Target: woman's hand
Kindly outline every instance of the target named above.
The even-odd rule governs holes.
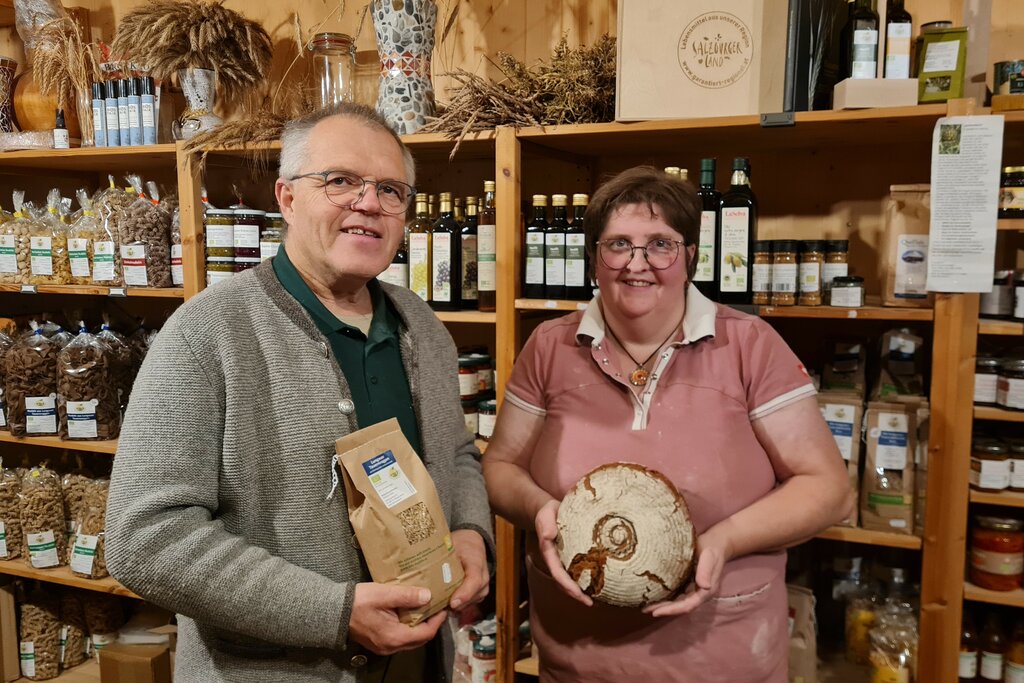
[[[718,594],[724,565],[732,558],[731,546],[725,534],[714,526],[697,539],[696,549],[697,555],[697,565],[694,580],[684,593],[674,600],[650,604],[643,608],[643,612],[655,617],[670,617],[691,612]]]
[[[593,602],[591,598],[584,594],[562,565],[557,549],[556,540],[558,534],[557,523],[557,515],[560,504],[557,500],[551,499],[540,508],[535,518],[535,526],[538,538],[540,550],[551,576],[563,591],[574,599],[587,606],[592,606]]]

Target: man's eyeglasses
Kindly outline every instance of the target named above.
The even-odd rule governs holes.
[[[684,242],[679,240],[663,239],[655,239],[642,246],[634,245],[626,239],[617,238],[597,242],[599,256],[606,267],[615,270],[623,269],[632,261],[636,250],[641,250],[649,266],[655,270],[663,270],[672,266],[678,258],[679,252]]]
[[[332,204],[344,208],[349,208],[363,198],[367,185],[371,184],[375,186],[376,194],[382,212],[393,215],[405,214],[415,196],[415,188],[403,182],[395,180],[368,180],[353,173],[342,171],[324,171],[299,175],[288,178],[289,182],[304,178],[320,178],[327,198]]]

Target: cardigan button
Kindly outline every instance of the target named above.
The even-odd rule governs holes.
[[[353,401],[349,399],[344,399],[338,403],[338,407],[342,414],[347,415],[352,415],[355,411],[355,405]]]
[[[319,342],[319,345],[321,352],[325,358],[329,358],[330,356],[328,344],[324,342]]]
[[[361,654],[352,657],[350,661],[350,665],[354,668],[359,668],[365,666],[367,663],[367,657]]]

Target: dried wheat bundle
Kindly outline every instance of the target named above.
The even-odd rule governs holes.
[[[128,13],[120,22],[111,50],[119,58],[144,66],[157,78],[167,79],[177,70],[187,68],[211,69],[216,73],[219,92],[230,101],[261,83],[267,75],[272,55],[272,41],[260,24],[224,7],[220,2],[204,0],[152,0],[146,4]]]
[[[91,44],[82,42],[80,27],[68,17],[48,22],[37,29],[35,47],[31,53],[31,64],[34,75],[42,94],[56,97],[59,108],[68,109],[77,103],[77,94],[88,92],[93,81],[101,79],[96,57]]]

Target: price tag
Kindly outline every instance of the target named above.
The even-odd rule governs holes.
[[[588,308],[589,302],[581,302],[576,305],[577,310],[585,310]]]
[[[20,291],[24,294],[38,294],[37,286],[28,284],[23,284]]]
[[[126,291],[124,287],[111,287],[108,292],[108,296],[113,297],[126,297]]]
[[[557,301],[553,300],[548,300],[544,302],[544,307],[548,309],[556,309],[558,305]]]

